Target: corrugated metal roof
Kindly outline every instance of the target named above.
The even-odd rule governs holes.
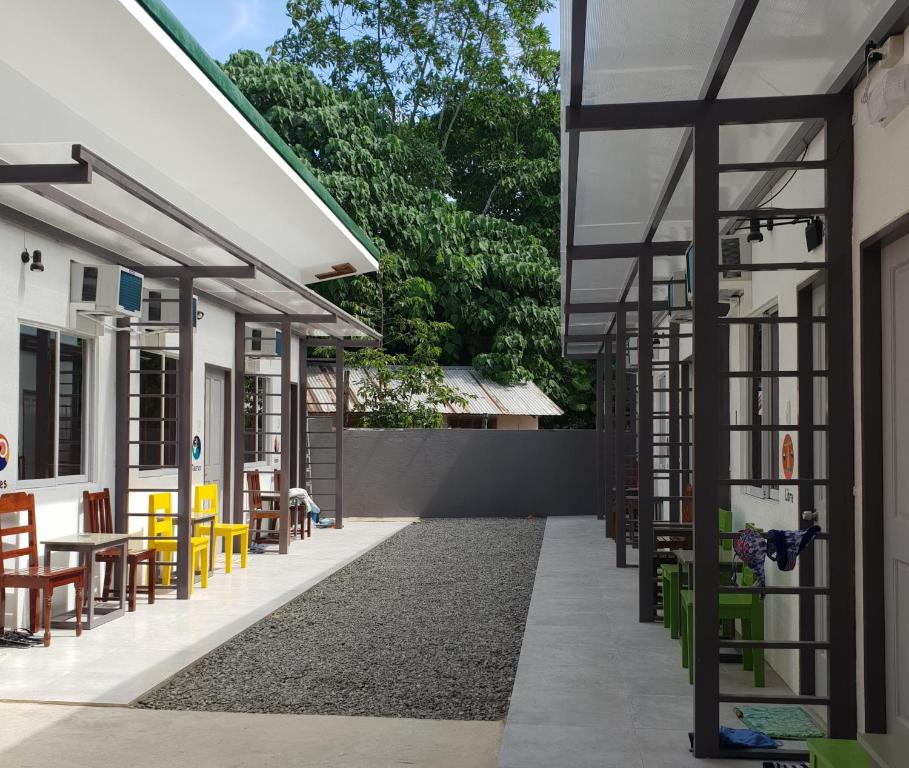
[[[483,415],[556,416],[564,414],[562,410],[532,382],[506,386],[482,377],[471,366],[449,366],[443,368],[445,385],[461,393],[467,401],[466,406],[456,405],[440,410],[444,413]],[[335,382],[334,365],[311,365],[309,369],[307,399],[309,413],[333,413],[335,409]],[[366,373],[360,369],[351,369],[347,391],[347,405],[349,412],[358,410],[361,402],[358,395],[359,385]]]

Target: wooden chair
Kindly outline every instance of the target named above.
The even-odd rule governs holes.
[[[5,592],[6,588],[30,590],[30,630],[34,635],[38,628],[39,592],[44,594],[44,646],[49,646],[51,641],[51,626],[52,600],[54,589],[71,584],[75,586],[76,624],[76,635],[80,636],[82,632],[82,611],[84,588],[84,570],[82,566],[58,568],[39,565],[37,543],[35,503],[33,494],[19,492],[0,495],[0,546],[4,537],[28,534],[28,547],[0,551],[0,631],[5,617]],[[9,518],[27,511],[27,524],[3,527],[3,517],[9,514]],[[28,556],[28,567],[6,570],[5,560]]]
[[[155,549],[164,555],[163,562],[172,563],[171,555],[176,554],[177,548],[176,533],[172,508],[172,496],[171,491],[149,494],[149,537],[154,543]],[[197,567],[201,574],[201,585],[204,590],[208,585],[209,563],[209,537],[192,535],[191,540],[191,565],[189,569],[189,593],[192,594],[194,583],[193,573]],[[164,567],[162,575],[162,585],[169,586],[172,578],[172,569],[169,565]]]
[[[241,568],[246,568],[249,548],[249,525],[242,523],[225,523],[219,521],[218,494],[218,484],[210,484],[195,486],[194,491],[193,515],[215,514],[214,535],[223,539],[226,560],[225,573],[231,573],[232,568],[233,546],[234,538],[240,538]],[[207,523],[202,523],[197,533],[206,536],[209,529]],[[214,546],[214,542],[210,542],[209,546]]]
[[[250,526],[254,534],[254,541],[260,542],[264,533],[268,535],[270,541],[274,542],[275,536],[274,527],[280,518],[279,504],[276,500],[268,510],[263,509],[261,491],[261,478],[258,470],[254,470],[247,473],[248,496],[250,519]],[[262,532],[262,520],[270,521],[271,530]]]
[[[113,517],[109,489],[93,493],[83,491],[84,528],[87,533],[114,533]],[[136,611],[137,571],[139,563],[145,563],[148,568],[148,604],[155,603],[155,566],[156,552],[155,548],[129,545],[127,556],[128,578],[128,611]],[[109,600],[113,573],[120,557],[120,547],[113,547],[96,554],[96,561],[105,564],[104,584],[101,601]]]

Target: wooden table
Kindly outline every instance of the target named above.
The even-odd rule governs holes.
[[[51,554],[56,551],[78,552],[85,575],[85,594],[87,602],[87,621],[83,626],[88,630],[124,615],[126,611],[127,565],[129,533],[85,533],[65,536],[43,541],[45,567],[51,566]],[[116,608],[104,612],[96,618],[95,614],[94,576],[95,570],[95,556],[98,552],[115,547],[120,548],[119,567],[119,604]],[[69,626],[68,622],[52,622],[52,626]],[[84,606],[76,606],[76,610],[82,611]]]

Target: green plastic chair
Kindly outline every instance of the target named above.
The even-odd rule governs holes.
[[[764,640],[764,606],[759,594],[747,593],[738,594],[730,593],[721,593],[719,603],[719,621],[741,621],[742,640]],[[680,627],[682,646],[682,665],[689,670],[689,682],[693,684],[694,677],[693,630],[694,604],[694,594],[692,590],[683,590],[681,594]],[[743,648],[742,653],[744,670],[753,670],[755,687],[763,688],[765,684],[764,651],[759,648]],[[745,566],[742,580],[743,586],[751,586],[754,582],[753,572]]]
[[[680,638],[680,622],[679,618],[680,610],[678,603],[679,591],[679,581],[682,577],[682,570],[678,564],[664,564],[661,569],[663,605],[663,626],[669,629],[671,638],[676,639]],[[718,512],[719,531],[727,533],[732,532],[732,511],[720,508]],[[721,547],[727,551],[731,551],[732,545],[732,540],[722,540]]]

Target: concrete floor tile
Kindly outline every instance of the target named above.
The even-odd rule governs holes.
[[[607,731],[593,727],[508,724],[503,735],[497,768],[645,768],[633,734]]]

